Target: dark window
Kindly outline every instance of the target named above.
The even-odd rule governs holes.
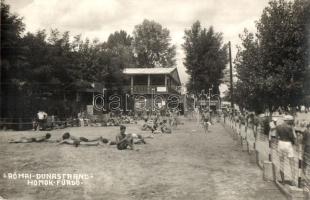
[[[147,85],[148,83],[148,76],[146,75],[137,75],[135,76],[134,77],[134,85]]]
[[[151,85],[157,85],[164,86],[165,84],[165,75],[151,75],[150,80],[151,78]]]

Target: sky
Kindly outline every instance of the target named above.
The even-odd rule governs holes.
[[[223,33],[223,39],[225,43],[231,40],[232,46],[232,54],[236,55],[236,45],[240,44],[239,34],[246,28],[250,31],[255,32],[255,21],[259,19],[263,10],[268,4],[268,0],[5,0],[11,7],[11,11],[23,17],[26,27],[26,31],[34,32],[40,29],[44,29],[48,30],[56,28],[61,31],[69,31],[72,36],[80,34],[91,39],[98,38],[101,42],[106,41],[107,37],[112,33],[119,30],[124,30],[131,35],[136,24],[141,24],[144,19],[154,20],[170,30],[172,42],[177,48],[177,65],[181,80],[184,84],[189,78],[183,65],[185,55],[181,46],[184,42],[183,38],[185,29],[189,29],[196,20],[200,21],[203,27],[213,26],[215,31]]]

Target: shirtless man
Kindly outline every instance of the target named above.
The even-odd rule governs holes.
[[[84,137],[76,137],[72,135],[68,132],[67,132],[63,134],[61,139],[55,141],[59,144],[64,144],[75,145],[73,146],[78,147],[80,145],[92,146],[96,146],[99,145],[99,141],[104,142],[102,143],[107,143],[108,140],[101,137],[96,138],[91,140]]]
[[[51,134],[50,133],[46,133],[44,136],[32,137],[22,137],[16,140],[10,140],[9,143],[34,143],[47,142],[48,140],[51,136]]]
[[[126,126],[121,125],[120,128],[120,132],[116,137],[116,141],[117,149],[120,150],[124,150],[128,148],[128,147],[132,150],[134,150],[134,146],[133,137],[132,138],[131,134],[126,134]]]

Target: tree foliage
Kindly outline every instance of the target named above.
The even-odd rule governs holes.
[[[19,45],[21,37],[21,34],[24,30],[24,25],[21,18],[18,16],[11,13],[10,12],[10,6],[1,1],[1,62],[1,68],[4,68],[4,72],[8,72],[7,73],[17,67],[18,63],[18,62],[21,58],[21,52],[22,50]]]
[[[1,109],[0,117],[4,116],[12,118],[33,116],[38,109],[44,109],[49,112],[56,113],[52,110],[63,110],[63,113],[68,113],[67,107],[77,107],[76,95],[78,91],[85,91],[91,88],[94,82],[103,83],[106,88],[110,91],[121,91],[124,84],[125,78],[122,72],[124,68],[136,67],[137,65],[143,67],[170,67],[175,65],[175,46],[171,44],[171,40],[168,29],[164,28],[159,24],[153,21],[146,20],[141,24],[136,26],[132,37],[123,30],[111,33],[106,42],[101,42],[97,40],[82,39],[82,35],[71,36],[69,32],[62,33],[55,29],[48,31],[44,30],[40,30],[34,33],[24,33],[24,25],[20,17],[10,13],[10,7],[1,0],[1,103],[0,101]]]
[[[234,94],[234,99],[238,105],[242,108],[255,108],[258,113],[262,110],[262,103],[261,105],[263,94],[263,85],[265,81],[262,75],[263,74],[262,69],[261,57],[259,49],[258,40],[254,38],[254,34],[250,33],[246,30],[245,30],[243,35],[239,35],[242,41],[242,47],[247,51],[243,51],[239,46],[235,62],[235,66],[237,70],[237,74],[238,80],[235,87]]]
[[[122,70],[127,67],[131,67],[135,65],[135,60],[131,44],[133,39],[124,31],[117,31],[109,36],[107,42],[100,42],[96,39],[91,41],[88,39],[82,39],[81,34],[71,37],[69,32],[59,32],[56,28],[47,33],[45,30],[40,30],[35,33],[23,33],[24,29],[24,25],[21,18],[10,13],[9,6],[1,2],[1,70],[1,104],[2,116],[7,116],[14,118],[25,116],[33,116],[38,109],[43,109],[55,113],[53,110],[63,110],[67,107],[76,106],[75,96],[76,92],[91,88],[92,83],[96,82],[103,83],[108,90],[119,90],[123,84],[124,80]]]
[[[192,26],[190,30],[185,30],[185,37],[184,35],[185,43],[182,45],[186,55],[184,64],[190,77],[187,87],[190,92],[198,93],[202,90],[208,91],[208,89],[212,87],[213,89],[212,94],[219,94],[219,86],[223,77],[223,71],[228,60],[227,61],[226,45],[223,44],[222,34],[214,31],[213,27],[207,28],[202,28],[200,22],[196,21]]]
[[[128,68],[135,67],[136,65],[136,61],[133,52],[132,44],[133,38],[124,31],[122,29],[121,31],[117,31],[110,35],[106,43],[106,47],[107,47],[106,51],[109,61],[108,75],[106,79],[108,83],[115,83],[110,87],[117,87],[120,89],[121,87],[124,83],[124,78],[122,71],[124,68]]]
[[[171,44],[171,40],[170,35],[168,29],[164,28],[158,23],[154,21],[144,20],[142,24],[136,25],[133,34],[133,48],[137,61],[139,67],[153,68],[154,67],[171,67],[175,66],[176,60],[175,61],[176,50],[175,52],[176,47]]]
[[[22,84],[20,80],[22,78],[22,74],[20,73],[20,69],[22,69],[24,57],[23,56],[23,49],[20,44],[21,40],[21,34],[24,30],[24,25],[21,18],[14,14],[10,13],[10,7],[1,0],[1,66],[0,81],[1,79],[0,92],[1,95],[0,102],[1,105],[0,110],[1,115],[7,115],[8,113],[6,109],[10,103],[8,96],[17,96],[13,91],[17,90],[20,86]]]
[[[297,0],[293,2],[282,0],[274,0],[269,2],[269,6],[265,8],[260,19],[256,24],[257,30],[256,38],[252,33],[245,32],[241,37],[242,45],[239,49],[235,62],[238,74],[237,92],[236,97],[239,101],[239,104],[249,109],[261,112],[267,109],[272,112],[280,106],[285,107],[298,105],[304,94],[304,86],[306,79],[308,64],[309,52],[307,42],[307,27],[309,16],[310,5],[308,1],[301,0]]]

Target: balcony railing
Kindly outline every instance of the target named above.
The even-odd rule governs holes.
[[[152,90],[149,89],[147,85],[135,85],[137,86],[133,86],[132,91],[132,92],[136,94],[140,94],[151,93]]]
[[[147,85],[137,85],[133,86],[133,88],[129,87],[131,86],[125,87],[132,91],[133,94],[150,94],[154,93],[156,94],[161,93],[159,94],[175,93],[175,94],[179,93],[176,86],[174,87],[167,87],[163,85],[152,85],[148,87]]]

